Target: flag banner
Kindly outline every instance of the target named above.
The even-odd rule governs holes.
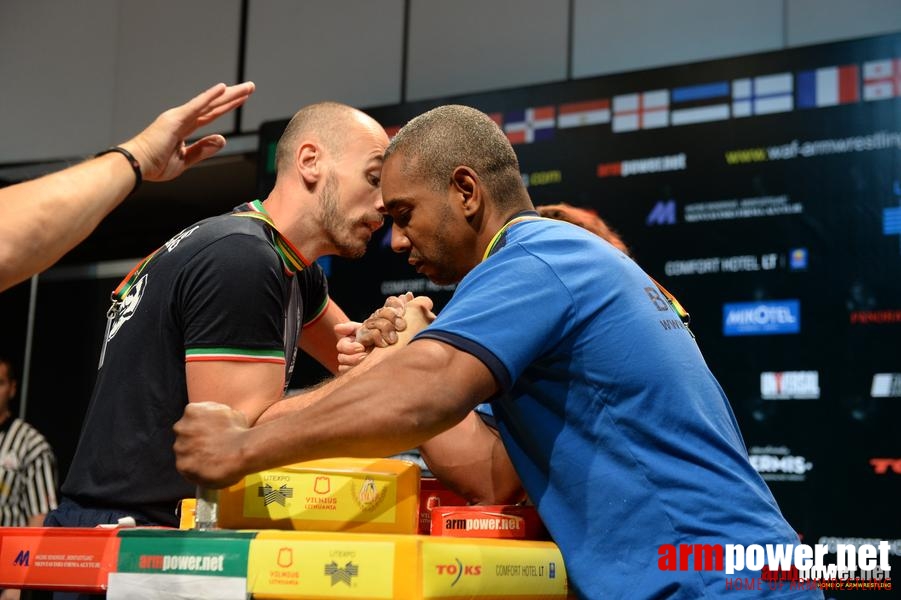
[[[599,99],[587,101],[570,103],[560,105],[558,109],[557,124],[557,128],[569,128],[609,123],[611,118],[610,103],[609,99]]]
[[[901,95],[901,59],[887,59],[864,63],[863,74],[863,98],[867,101],[886,99]]]
[[[859,98],[859,69],[857,65],[836,66],[799,72],[797,76],[797,108],[809,108],[829,106],[857,102]]]
[[[673,126],[704,122],[716,121],[728,119],[730,115],[729,104],[730,87],[728,81],[723,81],[691,86],[674,88],[671,93],[671,110],[670,121]]]
[[[614,132],[619,132],[666,127],[669,123],[669,93],[667,89],[615,96],[613,100],[613,117],[612,128]]]
[[[748,78],[733,80],[732,85],[732,116],[737,118],[750,116],[792,111],[794,106],[793,91],[793,79],[791,74],[787,72]]]
[[[553,139],[555,126],[555,108],[551,106],[544,106],[506,113],[503,128],[511,144],[531,143],[533,142]]]

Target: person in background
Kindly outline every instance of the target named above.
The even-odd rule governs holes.
[[[11,415],[11,403],[17,392],[17,381],[12,362],[0,356],[0,527],[42,526],[47,513],[57,506],[57,475],[56,458],[50,445],[41,433],[28,423]]]
[[[629,249],[618,233],[611,228],[594,210],[585,208],[575,207],[567,203],[556,203],[558,204],[537,205],[536,209],[540,216],[572,223],[589,231],[600,237],[625,254],[631,256]]]
[[[193,132],[243,104],[254,90],[252,81],[234,85],[217,84],[184,104],[164,112],[137,136],[82,163],[42,177],[0,189],[0,292],[49,267],[88,236],[104,218],[144,181],[166,181],[176,177],[193,165],[215,154],[226,145],[222,135],[207,135],[189,144],[185,141]]]
[[[33,426],[18,418],[13,417],[10,405],[17,392],[17,381],[12,362],[0,356],[0,527],[38,527],[43,525],[46,514],[57,506],[57,474],[56,459],[50,444]],[[15,600],[19,598],[19,590],[0,590],[0,600]]]

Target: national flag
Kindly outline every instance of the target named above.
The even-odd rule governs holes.
[[[670,121],[671,125],[683,125],[729,119],[729,83],[724,81],[705,84],[674,88],[671,92],[671,108]]]
[[[793,107],[793,81],[791,73],[786,72],[748,78],[732,80],[732,117],[742,117],[791,111]]]
[[[384,129],[389,139],[393,138],[402,127],[401,125],[395,125],[393,126],[385,126]]]
[[[845,65],[829,67],[808,71],[799,72],[797,76],[797,108],[810,108],[852,103],[859,101],[859,70],[857,65]]]
[[[613,100],[613,117],[612,128],[614,132],[627,131],[664,127],[669,124],[669,93],[667,89],[658,90],[615,96]]]
[[[497,127],[503,128],[503,114],[499,112],[495,112],[491,113],[487,113],[487,116],[499,126]]]
[[[544,106],[506,113],[504,120],[505,124],[503,128],[511,144],[528,143],[553,139],[555,124],[555,108],[551,106]]]
[[[863,99],[869,101],[901,96],[901,59],[887,59],[878,61],[865,62],[863,72]]]
[[[610,122],[611,115],[609,99],[599,99],[587,101],[570,103],[560,105],[558,109],[557,124],[558,128],[567,128],[601,124]]]

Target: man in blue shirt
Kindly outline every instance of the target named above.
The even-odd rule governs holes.
[[[727,574],[717,569],[668,569],[662,547],[799,543],[764,482],[753,469],[728,401],[703,359],[693,337],[651,278],[623,253],[578,226],[539,218],[521,181],[517,159],[506,137],[486,115],[467,107],[445,105],[408,122],[389,145],[382,174],[383,205],[393,220],[392,248],[409,254],[409,264],[438,284],[460,282],[450,303],[408,346],[386,353],[363,374],[336,381],[326,398],[265,425],[248,429],[241,414],[213,403],[189,407],[176,429],[178,468],[189,478],[216,486],[231,483],[245,473],[296,461],[336,455],[383,456],[414,446],[463,420],[478,403],[490,400],[504,446],[528,494],[562,552],[572,588],[583,598],[713,597],[732,593],[726,577],[760,577],[759,570]],[[822,598],[821,592],[762,587],[745,594]]]

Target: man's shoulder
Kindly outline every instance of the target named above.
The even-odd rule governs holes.
[[[10,429],[17,431],[19,436],[25,440],[24,446],[31,448],[40,445],[49,445],[46,439],[38,429],[23,419],[17,418],[12,422]]]
[[[246,235],[263,240],[268,240],[266,225],[260,220],[249,218],[240,218],[234,213],[227,213],[214,216],[197,222],[177,233],[164,244],[167,249],[171,251],[179,244],[183,242],[200,243],[208,243],[230,235]]]
[[[180,255],[182,260],[188,261],[199,255],[207,256],[215,260],[239,261],[256,260],[261,255],[277,258],[266,224],[256,219],[238,217],[229,213],[212,217],[198,222],[184,229],[165,242],[160,251],[170,255]]]

